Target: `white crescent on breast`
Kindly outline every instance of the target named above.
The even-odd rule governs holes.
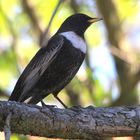
[[[72,31],[68,31],[70,32],[64,32],[59,34],[63,36],[70,41],[75,48],[79,49],[84,53],[86,53],[87,47],[85,42],[84,39]]]

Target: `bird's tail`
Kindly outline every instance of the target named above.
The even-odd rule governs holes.
[[[48,93],[43,94],[33,91],[30,92],[33,94],[28,93],[27,95],[29,95],[24,97],[23,95],[22,97],[21,90],[14,90],[9,98],[9,101],[26,102],[24,103],[31,104],[36,104],[41,101],[47,96],[51,93],[46,94]]]
[[[14,90],[11,94],[11,95],[8,100],[11,101],[18,101],[18,100],[20,96],[20,92]]]
[[[41,95],[41,93],[36,93],[38,94],[33,94],[33,95],[28,102],[28,104],[36,104],[41,101],[47,96],[50,94]]]

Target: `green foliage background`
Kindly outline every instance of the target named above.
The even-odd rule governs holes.
[[[41,35],[47,27],[51,18],[53,12],[56,7],[58,0],[0,0],[0,91],[5,94],[0,94],[1,99],[7,100],[14,86],[15,82],[18,78],[21,73],[31,59],[40,47],[39,43]],[[106,90],[99,78],[95,76],[94,71],[89,62],[92,61],[92,54],[88,53],[86,61],[84,62],[84,66],[82,70],[72,82],[59,95],[62,100],[69,106],[75,105],[79,104],[83,106],[93,105],[100,106],[106,106],[111,105],[114,100],[112,97],[113,91],[112,83],[110,84],[108,90]],[[98,9],[97,5],[95,0],[86,0],[88,1],[80,0],[64,0],[61,4],[58,10],[55,15],[48,34],[49,39],[57,30],[65,19],[72,14],[76,12],[84,13],[93,17],[100,17],[102,16]],[[133,31],[133,26],[138,27],[137,20],[139,16],[140,8],[140,2],[137,0],[117,0],[114,1],[118,14],[121,24],[122,29],[125,35],[129,34],[130,28],[131,26],[131,31]],[[110,47],[107,30],[103,22],[97,23],[89,27],[85,34],[85,38],[87,42],[88,46],[88,52],[91,52],[92,49],[101,45],[108,47]],[[38,139],[43,140],[45,138],[18,137],[14,134],[11,139],[14,140],[22,139],[23,140],[28,139],[32,140]],[[32,21],[31,16],[29,12],[24,6],[25,3],[30,7],[36,19],[37,19],[36,24]],[[46,103],[54,104],[59,105],[51,95],[46,99]],[[115,82],[119,91],[118,78],[113,80],[113,82],[108,78],[111,83]],[[137,93],[137,97],[139,97],[139,91],[136,85],[135,90]],[[136,52],[139,54],[137,51],[132,53],[130,56],[136,55]],[[127,43],[132,45],[127,36]],[[137,61],[139,64],[139,57],[137,57]],[[112,20],[113,22],[113,15]]]

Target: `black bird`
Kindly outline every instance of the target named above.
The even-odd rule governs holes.
[[[102,19],[100,18],[92,18],[86,15],[82,14],[74,14],[66,19],[56,33],[48,42],[48,43],[39,50],[27,66],[19,78],[13,91],[9,99],[10,101],[26,102],[30,104],[36,104],[41,101],[47,96],[52,93],[57,100],[58,100],[65,108],[66,106],[57,96],[60,91],[71,81],[79,69],[85,57],[86,51],[86,44],[84,38],[84,33],[89,26],[93,23],[98,21]]]

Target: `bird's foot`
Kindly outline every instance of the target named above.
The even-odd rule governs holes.
[[[42,107],[45,108],[57,108],[57,106],[55,105],[47,105],[42,101],[41,100]]]
[[[54,97],[62,104],[65,109],[69,108],[59,99],[59,96],[58,98],[56,94],[53,94]]]

